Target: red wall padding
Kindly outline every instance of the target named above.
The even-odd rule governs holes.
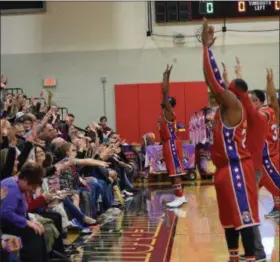
[[[115,85],[115,94],[116,116],[116,129],[119,134],[129,142],[138,142],[140,137],[139,130],[139,113],[138,90],[138,84],[130,84],[128,85]]]
[[[161,90],[161,83],[150,83],[147,84],[115,85],[116,116],[116,125],[118,133],[129,142],[139,142],[141,137],[148,132],[154,132],[158,141],[159,137],[158,130],[158,121],[161,110],[160,104],[162,99]],[[188,127],[189,117],[191,113],[195,112],[208,105],[208,96],[206,84],[203,82],[179,82],[177,83],[170,83],[170,95],[175,97],[177,101],[175,111],[177,118],[177,122],[182,122],[187,126],[186,138],[188,138]]]
[[[158,126],[157,121],[159,117],[160,112],[161,92],[161,85],[158,83],[152,83],[150,84],[140,84],[138,85],[139,95],[139,118],[140,132],[140,136],[142,136],[147,133],[149,132],[153,132],[157,135],[156,136],[157,141],[159,137],[158,134]]]

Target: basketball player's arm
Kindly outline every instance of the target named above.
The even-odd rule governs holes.
[[[272,69],[267,69],[267,85],[266,89],[268,98],[269,96],[270,104],[271,108],[275,111],[277,124],[279,125],[279,106],[277,96],[277,92],[275,88],[273,77],[273,73]]]
[[[169,101],[169,82],[170,74],[172,69],[172,65],[169,69],[169,66],[167,66],[167,68],[163,75],[162,88],[162,104],[164,112],[164,115],[167,121],[171,122],[174,120],[174,116],[173,109]]]
[[[240,107],[237,97],[229,90],[228,90],[226,85],[222,79],[219,69],[215,61],[212,51],[205,45],[203,45],[203,60],[204,74],[206,82],[210,89],[210,90],[218,104],[224,105],[225,107],[230,108],[236,109]],[[211,59],[212,63],[210,61]]]

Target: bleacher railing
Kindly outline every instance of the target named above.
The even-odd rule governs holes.
[[[59,106],[58,111],[60,114],[60,118],[61,120],[65,120],[65,116],[66,117],[68,113],[68,109],[64,107],[60,107]]]
[[[4,91],[6,94],[8,93],[12,93],[10,94],[14,95],[24,94],[24,92],[22,88],[5,88]]]

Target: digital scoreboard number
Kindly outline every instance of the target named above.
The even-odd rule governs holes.
[[[280,15],[280,1],[221,1],[223,2],[217,1],[198,1],[199,7],[199,12],[198,16],[203,15],[218,19],[223,18],[241,18],[246,17],[250,18],[257,17],[276,17]]]
[[[169,2],[163,1],[156,1],[155,7],[156,15],[156,22],[195,21],[200,21],[204,17],[211,19],[222,19],[227,18],[231,19],[246,18],[278,17],[280,16],[280,0],[275,1],[176,1]]]

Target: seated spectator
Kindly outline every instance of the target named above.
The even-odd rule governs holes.
[[[33,190],[42,185],[43,169],[35,163],[27,163],[22,168],[18,176],[16,177],[9,177],[1,181],[1,187],[6,187],[8,191],[6,198],[2,202],[1,208],[2,216],[1,218],[3,233],[19,236],[22,240],[23,246],[20,252],[21,260],[23,262],[28,262],[35,261],[39,262],[48,261],[48,256],[46,248],[42,225],[35,221],[28,218],[27,213],[27,205],[24,194],[25,193]]]
[[[1,240],[0,253],[1,257],[0,261],[3,262],[9,262],[11,261],[16,262],[20,262],[19,254],[18,254],[21,247],[21,239],[17,237],[10,235],[3,235],[1,232]],[[3,188],[5,187],[1,188],[1,201],[6,197],[7,193],[7,188]]]

